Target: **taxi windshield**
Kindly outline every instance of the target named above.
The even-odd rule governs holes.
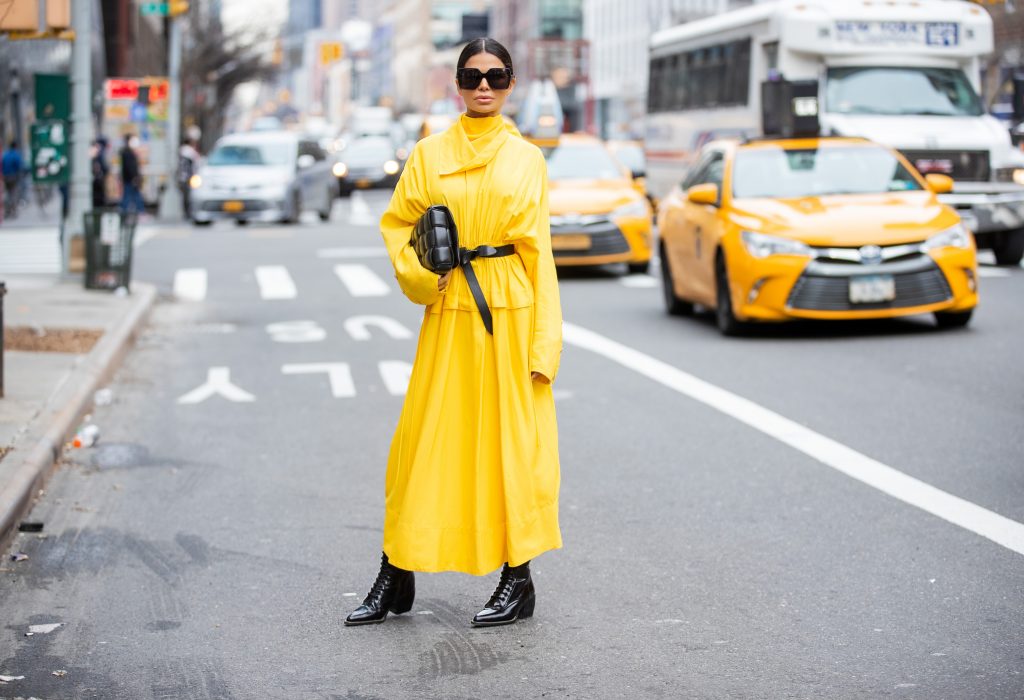
[[[211,166],[256,166],[269,165],[274,166],[289,165],[294,163],[295,146],[286,142],[268,142],[264,143],[243,143],[223,144],[215,148],[208,158],[207,164]]]
[[[562,145],[552,150],[547,157],[548,173],[549,179],[556,180],[587,179],[622,179],[624,175],[621,169],[602,145]]]
[[[848,194],[867,194],[919,190],[923,188],[908,169],[889,151],[879,146],[861,146],[790,149],[779,147],[759,147],[740,150],[736,155],[733,173],[733,197],[738,198],[788,198]]]

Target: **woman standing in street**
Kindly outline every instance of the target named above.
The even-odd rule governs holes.
[[[457,571],[480,576],[502,567],[497,589],[471,623],[476,626],[508,624],[533,614],[536,595],[529,569],[530,559],[561,545],[558,517],[559,470],[556,421],[551,385],[557,373],[561,349],[561,308],[550,239],[546,165],[542,153],[501,117],[501,108],[516,83],[508,50],[491,38],[470,41],[458,59],[456,83],[467,110],[448,131],[422,139],[411,155],[381,223],[383,237],[401,289],[411,301],[427,306],[403,410],[392,442],[385,481],[386,505],[381,571],[362,605],[347,617],[346,626],[383,622],[389,612],[402,613],[411,609],[415,592],[414,572]],[[422,267],[409,239],[420,216],[432,205],[447,205],[455,218],[464,264],[441,277]],[[473,294],[482,290],[487,303],[480,305]]]

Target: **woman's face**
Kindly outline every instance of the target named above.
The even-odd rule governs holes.
[[[466,112],[471,117],[479,117],[492,116],[500,114],[505,101],[515,85],[514,77],[508,88],[503,90],[493,90],[485,77],[476,89],[464,89],[457,87],[459,93],[466,105]],[[484,73],[493,68],[504,68],[502,61],[492,54],[483,52],[474,55],[467,60],[464,68],[474,68]]]

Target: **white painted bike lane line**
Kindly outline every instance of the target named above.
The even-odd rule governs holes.
[[[992,541],[1024,556],[1024,525],[930,485],[854,450],[747,399],[703,380],[642,352],[582,327],[565,322],[562,335],[566,343],[590,351],[729,416],[809,456],[823,464],[897,499]]]

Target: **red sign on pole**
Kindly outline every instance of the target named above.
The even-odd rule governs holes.
[[[138,81],[129,79],[108,79],[106,82],[106,99],[129,99],[134,100],[138,98],[139,92],[139,85]]]

